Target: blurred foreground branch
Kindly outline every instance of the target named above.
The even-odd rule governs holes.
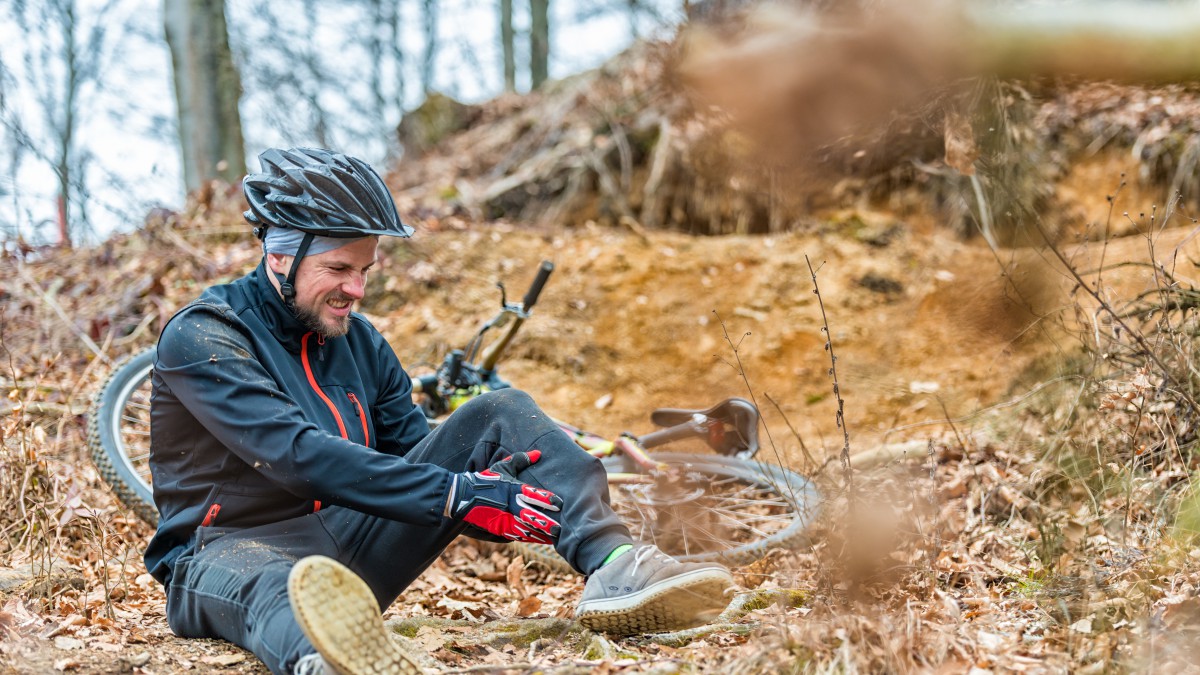
[[[992,76],[1007,78],[1062,76],[1147,83],[1200,81],[1200,8],[1179,5],[1133,4],[966,8],[962,5],[931,1],[886,5],[861,12],[818,12],[765,4],[745,16],[740,26],[697,24],[684,34],[680,74],[702,103],[715,105],[731,115],[744,131],[763,142],[762,147],[782,157],[831,142],[856,131],[884,124],[894,113],[928,104],[931,93],[969,77]]]

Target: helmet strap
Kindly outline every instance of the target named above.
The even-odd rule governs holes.
[[[294,257],[292,265],[286,278],[280,285],[280,291],[284,301],[285,306],[295,314],[295,301],[296,291],[294,285],[300,263],[306,254],[314,238],[314,234],[306,232]]]

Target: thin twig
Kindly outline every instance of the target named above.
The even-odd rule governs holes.
[[[837,358],[834,351],[827,315],[819,289],[816,273],[806,253],[805,258],[811,277],[814,288],[814,293],[817,297],[822,319],[822,331],[826,335],[825,349],[829,352],[831,364],[829,371],[833,383],[832,388],[837,404],[836,421],[838,426],[843,432],[844,444],[840,458],[842,463],[844,480],[849,498],[849,508],[853,513],[855,502],[852,467],[850,461],[850,439],[844,416],[844,400],[840,393],[840,386],[836,369],[836,362]]]
[[[737,343],[733,342],[723,319],[717,311],[713,309],[713,313],[717,318],[722,329],[724,338],[731,349],[737,365],[726,363],[735,369],[742,379],[747,391],[756,410],[761,411],[757,398],[751,385],[740,357],[740,343],[747,337],[752,334],[748,331],[743,334]],[[770,446],[777,462],[781,466],[788,467],[787,463],[781,455],[770,431],[769,425],[759,415]]]
[[[787,415],[780,406],[769,393],[764,393],[765,398],[774,406],[795,438],[796,438],[805,457],[806,463],[804,470],[806,472],[811,471],[816,462],[810,453],[802,437],[792,424]]]

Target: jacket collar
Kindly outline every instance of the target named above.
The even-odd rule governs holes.
[[[308,330],[285,305],[279,293],[269,280],[270,270],[266,265],[265,255],[259,265],[248,277],[253,291],[259,299],[257,312],[265,325],[279,342],[290,352],[298,354],[301,350],[301,342],[304,335]]]

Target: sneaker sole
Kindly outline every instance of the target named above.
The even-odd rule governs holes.
[[[734,582],[732,576],[723,570],[702,569],[666,579],[628,596],[607,600],[600,600],[581,603],[576,612],[576,619],[588,629],[622,635],[675,631],[702,625],[715,619],[728,605]]]
[[[366,583],[349,569],[332,559],[320,555],[302,558],[293,568],[288,576],[288,596],[296,619],[303,631],[323,658],[341,675],[420,675],[424,672],[391,637],[383,623],[378,604]]]

